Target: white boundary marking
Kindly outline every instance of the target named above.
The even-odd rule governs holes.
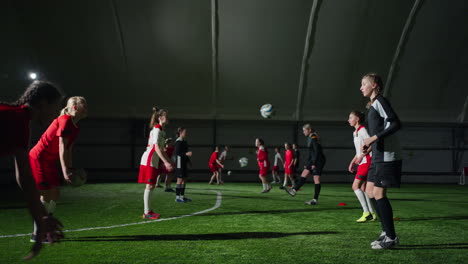
[[[76,232],[94,230],[102,229],[106,229],[122,227],[134,225],[146,224],[151,223],[162,221],[174,220],[183,218],[197,215],[206,213],[214,210],[220,207],[221,205],[222,197],[222,193],[218,191],[213,191],[211,192],[216,192],[217,196],[215,205],[213,207],[197,212],[190,214],[183,215],[174,217],[157,219],[153,220],[149,220],[140,222],[124,224],[108,226],[98,227],[85,228],[70,230],[65,230],[62,232]],[[15,237],[28,236],[32,234],[30,233],[26,234],[22,234],[6,235],[0,235],[0,238],[8,238]]]

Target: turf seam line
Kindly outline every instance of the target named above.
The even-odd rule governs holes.
[[[206,213],[215,210],[221,206],[222,197],[222,193],[218,191],[211,191],[217,193],[216,201],[215,205],[213,207],[197,212],[190,214],[167,218],[162,218],[153,220],[149,220],[140,222],[124,224],[108,226],[98,227],[85,228],[70,230],[65,230],[62,232],[76,232],[93,230],[104,229],[109,229],[113,228],[124,227],[134,225],[146,224],[151,223],[163,221],[174,220],[183,218],[197,215]],[[0,238],[6,238],[26,236],[30,236],[32,234],[30,233],[26,234],[3,235],[0,235]]]

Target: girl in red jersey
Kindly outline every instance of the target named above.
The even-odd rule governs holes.
[[[281,188],[279,189],[283,189],[287,186],[288,178],[291,182],[291,185],[294,185],[295,183],[293,176],[295,171],[294,164],[295,159],[294,154],[294,152],[290,143],[285,143],[285,159],[284,166],[285,172],[283,185],[279,187]]]
[[[140,164],[138,183],[146,184],[143,200],[144,200],[144,213],[142,216],[143,219],[157,219],[160,215],[155,213],[151,207],[151,199],[154,188],[155,188],[156,180],[163,166],[170,172],[172,171],[173,167],[170,159],[164,151],[166,137],[164,128],[168,123],[168,113],[166,110],[153,107],[153,112],[150,123],[151,130],[146,151],[143,153]]]
[[[71,183],[71,177],[73,173],[72,166],[72,148],[80,130],[78,122],[87,116],[87,106],[85,98],[77,96],[68,99],[67,105],[61,112],[60,116],[53,121],[41,137],[38,142],[31,150],[29,154],[30,162],[32,173],[36,183],[36,187],[39,191],[41,200],[49,214],[53,214],[56,207],[56,202],[59,198],[60,174],[55,162],[60,161],[61,168],[63,176],[66,182]],[[36,237],[37,227],[35,224],[33,233],[31,238],[31,242],[36,242]]]
[[[264,146],[264,142],[261,138],[257,138],[255,141],[255,145],[257,148],[257,160],[260,171],[259,172],[259,177],[262,182],[263,188],[262,192],[260,193],[268,193],[271,189],[272,188],[267,179],[267,176],[270,164],[268,158],[268,154]]]
[[[224,166],[220,160],[219,159],[219,152],[220,146],[216,146],[213,153],[211,154],[209,162],[209,166],[210,170],[213,174],[210,179],[209,183],[210,185],[214,183],[212,182],[216,179],[218,185],[220,184],[219,173],[219,168],[224,168]]]
[[[62,224],[53,217],[48,214],[45,206],[41,203],[37,189],[35,187],[34,180],[31,171],[28,153],[29,145],[30,125],[30,121],[34,121],[42,125],[48,124],[58,110],[63,97],[61,93],[53,84],[43,81],[33,81],[17,101],[10,103],[0,102],[0,123],[2,127],[0,130],[0,157],[7,156],[14,156],[16,178],[19,185],[23,191],[29,211],[33,219],[37,224],[37,240],[26,259],[30,259],[38,254],[42,247],[42,240],[46,238],[50,241],[53,242],[64,236],[61,233]]]
[[[371,162],[371,157],[368,150],[367,154],[362,152],[362,147],[366,138],[370,138],[366,128],[362,124],[365,119],[364,113],[357,111],[352,111],[349,116],[348,124],[356,129],[353,134],[353,137],[356,153],[350,163],[348,169],[352,174],[354,171],[354,165],[358,165],[355,178],[352,187],[363,209],[363,215],[355,222],[361,223],[373,220],[376,221],[376,215],[371,205],[371,202],[368,196],[366,195],[365,190],[368,172]]]

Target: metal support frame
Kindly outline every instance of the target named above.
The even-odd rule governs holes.
[[[212,114],[214,119],[218,118],[217,117],[217,108],[218,86],[218,29],[219,24],[218,21],[218,0],[211,0],[211,18],[212,52]]]
[[[390,68],[388,73],[386,82],[384,90],[384,97],[391,97],[391,90],[394,77],[396,69],[398,65],[402,51],[407,41],[409,33],[414,23],[414,20],[416,16],[417,11],[418,11],[422,4],[423,0],[415,0],[415,1],[407,19],[394,54]]]
[[[305,42],[304,50],[300,75],[299,80],[299,86],[298,90],[296,108],[296,113],[295,111],[297,121],[301,121],[303,117],[303,98],[307,82],[307,78],[308,62],[313,46],[313,38],[317,22],[318,11],[319,11],[320,0],[314,0],[311,8],[308,25]]]

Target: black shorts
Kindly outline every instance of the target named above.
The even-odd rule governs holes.
[[[401,183],[402,163],[401,159],[396,161],[386,162],[372,162],[368,173],[368,177],[367,181],[373,182],[376,187],[387,188],[399,188]]]
[[[176,168],[175,171],[175,176],[178,178],[186,178],[188,176],[188,172],[186,168]]]
[[[321,176],[325,163],[325,161],[315,164],[315,168],[313,169],[311,169],[311,166],[313,165],[308,164],[306,168],[309,172],[310,170],[311,175],[316,176]]]

